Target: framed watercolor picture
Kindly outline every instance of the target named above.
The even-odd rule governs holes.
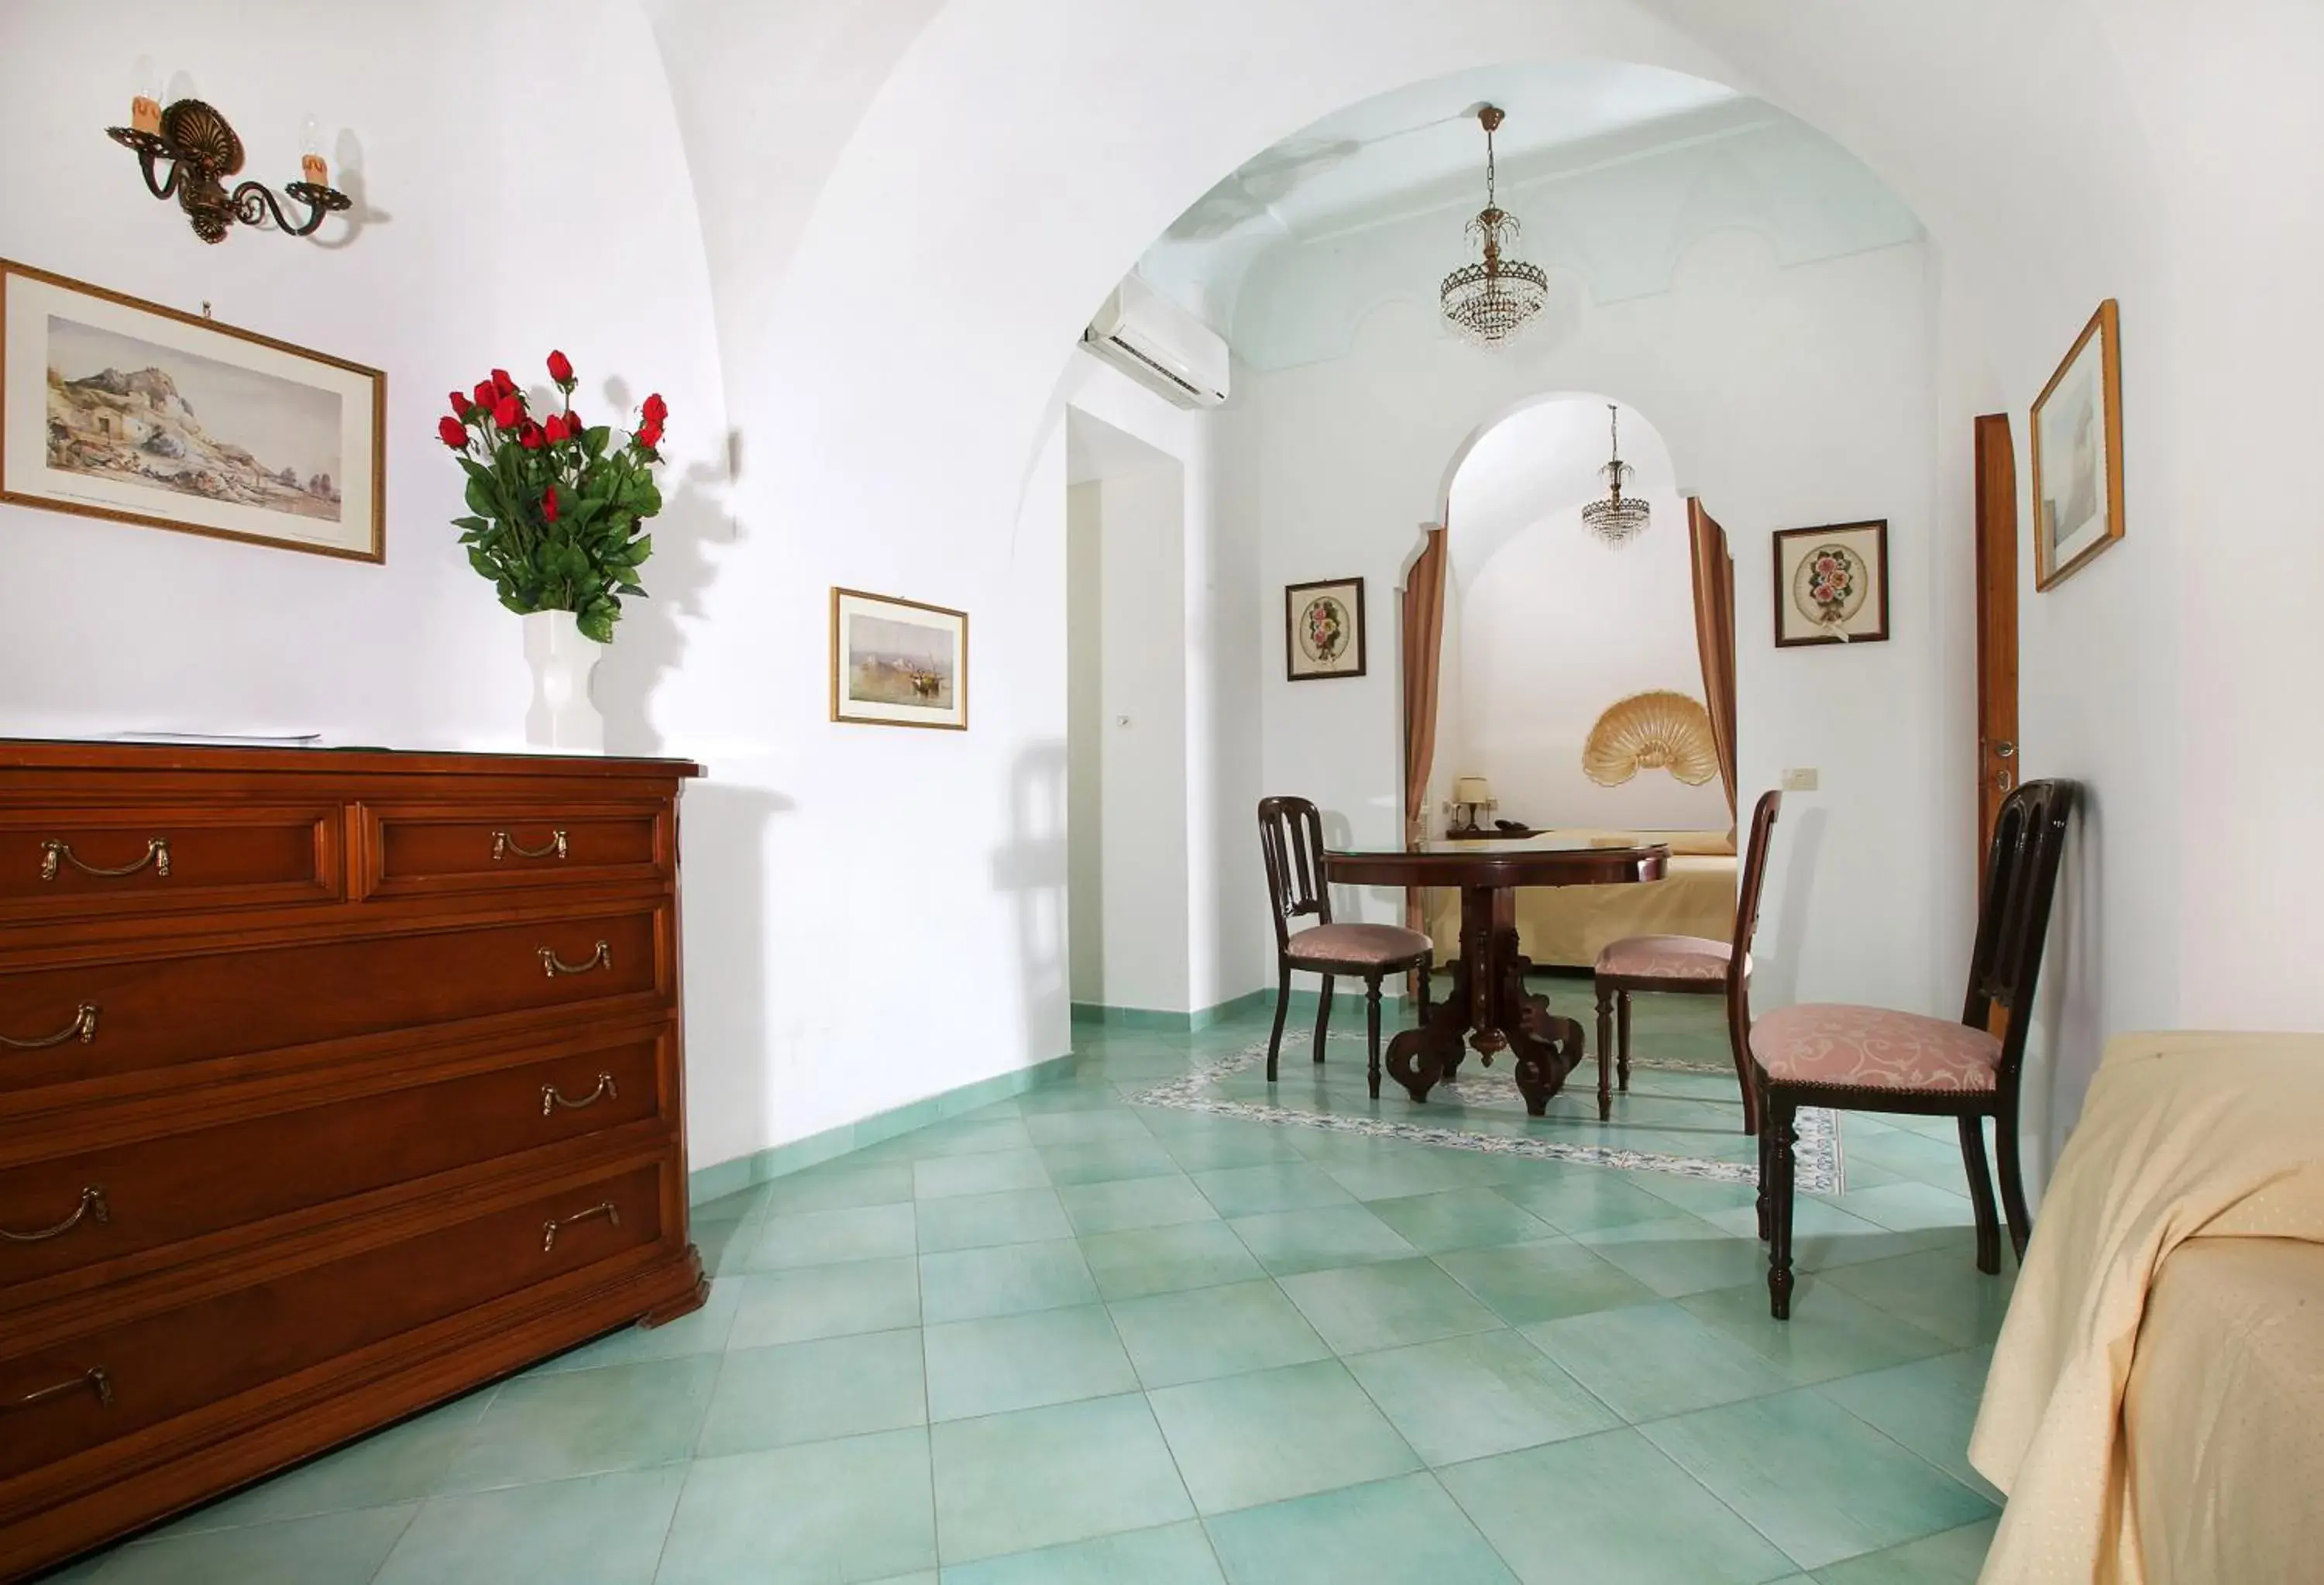
[[[837,722],[961,730],[967,729],[967,614],[936,606],[836,587],[832,590],[831,719]]]
[[[1789,647],[1884,641],[1890,638],[1887,576],[1887,524],[1884,520],[1777,531],[1774,534],[1773,585],[1775,646]]]
[[[369,562],[384,561],[385,374],[373,369],[0,259],[0,501]]]
[[[1286,589],[1286,645],[1287,677],[1292,681],[1363,677],[1366,670],[1364,584],[1360,577],[1330,580],[1289,585]]]
[[[2031,424],[2037,591],[2048,591],[2124,536],[2122,432],[2117,302],[2108,298],[2100,306],[2033,406]]]

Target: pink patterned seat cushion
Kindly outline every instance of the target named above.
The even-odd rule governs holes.
[[[1649,935],[1616,940],[1601,950],[1595,962],[1594,972],[1599,974],[1628,978],[1650,978],[1678,981],[1723,981],[1731,958],[1731,945],[1705,938],[1680,935]],[[1751,965],[1747,956],[1746,973]]]
[[[1316,926],[1290,936],[1286,954],[1296,963],[1315,962],[1367,966],[1399,964],[1432,954],[1434,944],[1427,935],[1401,927],[1371,924],[1332,924]]]
[[[1748,1040],[1752,1055],[1770,1078],[1783,1082],[1863,1087],[1901,1092],[1991,1092],[1996,1086],[2001,1043],[1989,1033],[1963,1024],[1889,1009],[1842,1004],[1801,1004],[1772,1011],[1754,1021]]]

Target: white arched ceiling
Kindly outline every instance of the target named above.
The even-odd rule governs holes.
[[[1602,473],[1610,454],[1607,399],[1589,393],[1554,393],[1535,399],[1491,422],[1462,448],[1452,471],[1444,515],[1452,574],[1464,590],[1503,545],[1546,516],[1605,494]],[[1625,493],[1663,501],[1665,515],[1677,496],[1677,475],[1668,445],[1645,416],[1631,409],[1619,410],[1621,456],[1635,471]],[[1674,527],[1683,539],[1684,519],[1660,515],[1655,527]]]
[[[1937,356],[2019,416],[2100,297],[2124,301],[2131,539],[2052,595],[2026,596],[2024,680],[2030,766],[2089,778],[2096,793],[2060,977],[2070,981],[2067,1062],[2086,1073],[2098,1031],[2200,1016],[2239,1022],[2324,1018],[2293,918],[2255,889],[2254,843],[2291,850],[2312,886],[2319,839],[2299,797],[2324,766],[2324,728],[2283,711],[2273,675],[2324,675],[2324,626],[2297,613],[2324,574],[2315,540],[2288,534],[2295,504],[2233,477],[2208,502],[2192,493],[2196,459],[2227,453],[2228,420],[2300,456],[2298,373],[2315,363],[2314,315],[2295,323],[2319,253],[2314,182],[2282,180],[2312,158],[2320,123],[2293,63],[2317,58],[2317,14],[2292,1],[2238,0],[2230,28],[2154,5],[1978,0],[1910,9],[1810,0],[1775,8],[1712,0],[1280,1],[1260,9],[1216,0],[972,0],[844,8],[877,16],[798,72],[779,51],[811,9],[697,2],[666,16],[662,33],[713,260],[731,408],[741,436],[736,510],[744,545],[712,589],[702,718],[760,734],[763,751],[733,772],[771,788],[765,876],[772,1077],[840,1047],[895,1070],[878,1100],[1049,1055],[1022,987],[1031,979],[1008,885],[1047,840],[1018,815],[1062,716],[1046,680],[1063,651],[1045,575],[1019,525],[1064,349],[1126,265],[1227,170],[1327,112],[1410,81],[1511,60],[1586,58],[1642,63],[1735,87],[1812,123],[1871,167],[1922,216],[1967,307]],[[980,731],[942,741],[821,726],[825,587],[841,581],[976,609]],[[2246,523],[2278,563],[2240,602],[2231,567],[2178,552],[2181,521]],[[2227,779],[2181,769],[2182,742],[2239,733],[2300,774]],[[806,78],[807,115],[748,74],[745,60]],[[770,1104],[762,1129],[799,1131]]]

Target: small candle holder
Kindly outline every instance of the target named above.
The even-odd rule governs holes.
[[[299,238],[314,234],[327,215],[350,208],[353,200],[324,181],[327,169],[318,154],[301,160],[305,180],[285,185],[284,195],[307,210],[304,218],[294,224],[271,189],[256,180],[244,180],[229,190],[223,180],[240,172],[244,158],[242,142],[222,115],[198,99],[180,99],[159,110],[155,130],[145,130],[147,102],[142,98],[133,104],[133,126],[108,128],[108,136],[136,152],[147,188],[157,199],[176,198],[196,234],[210,244],[222,241],[236,222],[254,226],[270,217],[283,234]],[[169,166],[165,176],[156,171],[163,161]]]

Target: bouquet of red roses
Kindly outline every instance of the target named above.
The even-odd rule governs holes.
[[[469,393],[450,392],[451,414],[439,419],[438,434],[466,471],[467,515],[454,520],[473,567],[493,584],[503,605],[521,614],[550,610],[570,610],[586,637],[610,643],[622,595],[645,596],[637,571],[651,553],[651,539],[641,528],[663,505],[653,471],[668,409],[659,393],[645,399],[637,429],[620,445],[609,426],[586,427],[570,404],[577,382],[566,355],[551,352],[548,370],[563,398],[563,410],[537,419],[506,371],[496,368]]]

